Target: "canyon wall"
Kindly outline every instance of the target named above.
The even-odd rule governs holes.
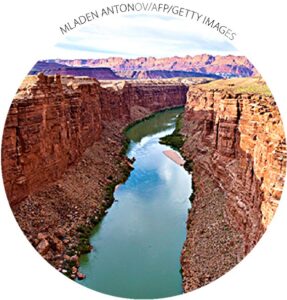
[[[207,54],[202,54],[193,56],[187,55],[183,57],[176,56],[160,58],[150,57],[140,57],[132,59],[117,57],[113,57],[98,59],[84,59],[64,60],[60,59],[54,60],[48,60],[49,63],[55,63],[77,67],[81,66],[96,67],[107,67],[116,72],[123,71],[156,71],[160,70],[171,71],[182,71],[197,72],[202,74],[203,77],[206,74],[215,74],[229,77],[230,76],[248,77],[249,76],[257,76],[258,72],[246,57],[230,55],[223,56],[217,55],[215,56]]]
[[[139,79],[157,79],[172,78],[181,77],[185,78],[192,77],[201,77],[203,76],[209,78],[218,79],[223,77],[218,75],[210,73],[204,73],[192,71],[176,70],[128,70],[122,69],[113,71],[111,68],[107,67],[78,66],[71,66],[64,64],[56,63],[53,61],[38,61],[33,67],[29,73],[29,75],[37,75],[38,73],[42,73],[46,75],[62,75],[81,76],[85,76],[98,79],[99,80]]]
[[[97,78],[98,80],[102,80],[119,79],[120,77],[115,74],[110,68],[104,67],[75,67],[53,62],[38,61],[29,72],[29,75],[37,75],[38,73],[42,73],[46,75],[60,75],[83,76],[87,76],[93,78]]]
[[[179,84],[151,82],[147,84],[120,82],[116,89],[112,87],[102,88],[97,80],[86,78],[77,78],[61,76],[47,76],[40,74],[36,76],[28,76],[21,85],[13,101],[6,120],[2,144],[2,168],[5,187],[9,201],[13,205],[61,177],[68,167],[76,162],[87,148],[100,138],[105,123],[113,121],[124,127],[130,122],[147,115],[152,112],[168,107],[184,105],[186,98],[187,86]]]
[[[262,235],[274,214],[282,192],[286,168],[286,145],[283,127],[279,112],[272,96],[232,91],[232,86],[225,90],[206,87],[190,87],[187,98],[184,126],[182,130],[186,140],[183,147],[183,151],[186,158],[192,161],[194,188],[193,206],[187,223],[188,232],[182,255],[183,277],[183,284],[185,291],[197,288],[221,276],[239,262],[253,247]]]
[[[208,77],[216,79],[226,77],[240,77],[259,76],[258,72],[246,57],[230,55],[224,56],[203,54],[202,55],[179,57],[178,56],[162,58],[148,57],[142,57],[131,59],[119,57],[114,57],[99,59],[75,59],[71,60],[59,59],[42,60],[37,62],[29,73],[29,75],[36,75],[41,72],[47,75],[52,75],[56,74],[78,76],[88,76],[99,80],[122,79],[154,79],[184,77]]]
[[[254,246],[265,230],[275,212],[282,192],[286,167],[286,146],[282,123],[277,107],[270,93],[265,93],[261,80],[255,79],[251,84],[248,79],[222,80],[188,87],[179,81],[168,80],[134,81],[108,81],[99,83],[96,79],[66,76],[48,76],[40,74],[36,76],[29,76],[24,80],[13,101],[6,120],[2,143],[2,169],[5,188],[13,211],[22,229],[36,249],[51,263],[65,274],[72,258],[67,253],[78,255],[84,251],[77,247],[83,238],[83,227],[79,230],[79,225],[92,228],[101,218],[111,203],[111,190],[125,177],[130,163],[121,153],[123,141],[122,129],[132,122],[147,116],[153,112],[170,107],[185,105],[182,133],[184,137],[183,155],[187,160],[187,168],[192,169],[194,191],[191,210],[187,222],[187,236],[183,249],[181,259],[184,291],[189,291],[204,285],[219,277],[236,265]],[[243,87],[244,83],[251,91],[246,92]],[[85,241],[85,252],[89,248]]]
[[[115,71],[116,75],[117,75],[122,78],[141,79],[156,79],[171,78],[175,78],[179,77],[183,78],[196,77],[203,77],[217,79],[222,78],[221,76],[211,73],[207,73],[203,74],[199,72],[186,71],[174,70],[127,70],[129,71],[123,70],[119,70],[121,71]]]

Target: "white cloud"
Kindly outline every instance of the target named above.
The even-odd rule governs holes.
[[[129,14],[125,15],[111,16],[95,20],[71,31],[56,45],[52,54],[56,57],[69,58],[93,58],[113,56],[133,57],[144,56],[152,56],[161,57],[177,55],[181,56],[205,53],[216,54],[225,54],[236,53],[236,49],[229,43],[228,39],[223,36],[215,30],[196,22],[180,17],[159,16],[153,15],[134,15]]]

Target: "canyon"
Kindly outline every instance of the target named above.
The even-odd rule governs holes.
[[[36,249],[53,265],[66,274],[70,266],[76,267],[78,256],[90,250],[87,238],[83,236],[83,232],[93,227],[103,216],[113,200],[112,193],[115,186],[126,178],[132,168],[131,163],[124,155],[123,146],[125,140],[122,131],[128,124],[145,117],[156,111],[170,107],[181,106],[185,103],[187,89],[186,85],[176,82],[167,81],[117,82],[114,86],[107,83],[105,88],[95,79],[85,77],[49,76],[39,74],[35,76],[27,76],[20,87],[13,101],[6,121],[2,144],[2,167],[5,189],[13,211],[20,226]]]
[[[182,150],[192,169],[194,191],[191,211],[187,222],[188,232],[181,259],[182,264],[183,286],[186,292],[200,287],[221,276],[248,254],[263,234],[275,213],[282,192],[286,170],[286,142],[282,123],[278,109],[270,92],[263,81],[259,79],[248,80],[242,79],[207,83],[190,88],[187,95],[187,101],[182,131],[185,140]],[[257,93],[247,91],[257,89]]]
[[[48,76],[41,73],[25,78],[13,101],[6,120],[2,143],[2,169],[5,189],[11,206],[19,225],[38,252],[60,271],[72,278],[83,277],[78,272],[80,254],[90,250],[84,236],[87,229],[97,224],[113,201],[111,194],[115,186],[126,178],[132,169],[132,162],[124,154],[123,147],[126,143],[122,131],[126,126],[155,112],[172,107],[185,106],[181,132],[184,142],[181,152],[186,160],[185,167],[192,172],[193,184],[192,206],[187,221],[187,236],[182,252],[181,260],[184,292],[190,291],[202,286],[219,277],[236,265],[255,245],[266,229],[275,212],[282,192],[286,168],[286,143],[281,118],[273,97],[261,78],[241,78],[193,84],[184,80],[148,80],[100,82],[93,78],[58,75]],[[208,65],[217,60],[208,57],[200,57]]]
[[[86,149],[99,139],[106,123],[116,122],[118,127],[122,128],[132,122],[153,112],[170,107],[184,105],[187,87],[182,84],[166,82],[136,83],[121,82],[113,87],[102,88],[96,79],[53,76],[40,75],[27,77],[20,88],[11,106],[6,122],[3,140],[2,155],[4,179],[7,195],[12,205],[16,204],[46,184],[60,178],[67,168],[78,160]]]
[[[29,73],[29,75],[35,75],[40,72],[46,75],[55,75],[53,74],[80,76],[87,76],[96,78],[100,80],[117,79],[154,79],[184,77],[206,77],[218,79],[224,77],[240,77],[259,76],[258,72],[245,56],[236,56],[232,55],[222,56],[218,55],[214,56],[206,54],[201,55],[178,57],[178,56],[162,58],[148,57],[142,57],[130,59],[119,57],[113,57],[102,59],[76,59],[70,60],[58,59],[38,61]]]
[[[91,67],[75,67],[53,62],[38,61],[29,73],[29,75],[37,75],[38,73],[42,73],[46,75],[60,75],[83,76],[87,76],[93,78],[97,78],[98,80],[105,79],[103,80],[117,79],[121,78],[115,74],[110,68],[104,67],[97,67],[99,68]]]
[[[49,60],[49,62],[54,62],[71,66],[107,67],[110,68],[116,72],[121,71],[148,71],[157,70],[180,71],[198,72],[204,76],[204,74],[216,74],[224,76],[234,76],[245,77],[258,75],[258,72],[245,56],[228,55],[224,56],[218,55],[214,56],[209,54],[201,54],[193,56],[187,55],[183,57],[176,56],[163,58],[149,57],[142,57],[130,59],[119,57],[114,57],[99,59],[86,59],[64,60],[59,59],[55,60]]]

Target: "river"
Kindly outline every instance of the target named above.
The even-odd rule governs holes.
[[[183,107],[161,112],[131,127],[126,134],[130,140],[127,156],[131,158],[135,156],[134,169],[126,182],[118,187],[114,193],[115,201],[109,209],[108,213],[93,231],[90,241],[93,246],[92,252],[82,256],[80,271],[86,274],[86,279],[78,282],[85,286],[100,292],[115,296],[140,299],[160,298],[182,294],[180,267],[180,256],[186,233],[186,220],[190,204],[189,197],[192,191],[191,186],[191,176],[183,167],[178,165],[163,154],[164,150],[170,149],[170,147],[159,143],[159,138],[167,135],[173,132],[177,116],[182,112]]]

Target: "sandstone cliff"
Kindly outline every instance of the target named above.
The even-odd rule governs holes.
[[[93,78],[98,78],[96,79],[101,80],[120,79],[110,68],[106,67],[75,67],[53,62],[38,61],[33,67],[29,73],[29,75],[37,75],[38,73],[42,73],[46,75],[62,75],[83,76],[87,76]]]
[[[4,182],[8,198],[11,204],[15,204],[34,192],[59,178],[71,164],[78,160],[86,149],[99,139],[105,122],[110,121],[117,121],[121,127],[140,117],[145,116],[149,113],[168,107],[184,105],[187,89],[185,85],[178,83],[162,83],[152,82],[148,84],[130,83],[122,82],[120,89],[108,88],[101,88],[100,83],[95,79],[52,76],[46,76],[42,74],[38,76],[28,76],[21,86],[12,103],[6,122],[2,145],[2,162]]]
[[[124,71],[120,70],[119,71],[115,71],[118,76],[123,78],[138,79],[153,79],[174,78],[179,77],[183,78],[196,77],[201,77],[203,76],[207,78],[219,79],[223,77],[220,76],[215,74],[209,73],[203,74],[199,72],[186,71],[172,70],[136,70],[138,71],[132,70],[127,70],[129,71],[122,70]]]
[[[112,194],[113,188],[127,176],[131,164],[122,152],[123,140],[122,129],[130,123],[164,108],[185,105],[187,87],[180,83],[150,81],[129,83],[122,81],[112,85],[107,83],[104,89],[96,79],[61,76],[47,76],[40,74],[36,76],[28,76],[21,85],[13,101],[6,121],[2,143],[2,167],[4,183],[8,198],[19,225],[38,252],[63,273],[75,278],[77,273],[78,255],[89,250],[88,232],[101,218],[113,201]]]
[[[161,58],[149,57],[142,57],[130,59],[119,57],[114,57],[99,59],[86,59],[64,60],[49,60],[49,62],[55,63],[55,62],[72,66],[107,67],[117,72],[124,71],[149,71],[153,70],[178,71],[182,71],[197,72],[203,74],[216,74],[229,77],[227,76],[245,77],[258,75],[257,71],[245,56],[236,56],[232,55],[222,56],[218,55],[214,56],[206,54],[192,56],[188,55],[184,57],[177,57],[179,56]]]
[[[187,223],[187,237],[182,253],[183,286],[185,291],[197,288],[219,277],[233,267],[251,250],[263,233],[273,216],[281,195],[286,168],[286,144],[280,115],[270,92],[260,78],[223,80],[188,87],[179,80],[141,81],[107,81],[99,83],[96,79],[66,76],[28,76],[21,85],[11,106],[6,122],[2,143],[2,166],[5,189],[13,211],[21,227],[31,242],[44,257],[66,275],[68,266],[74,266],[68,276],[76,277],[78,262],[78,254],[89,249],[86,239],[83,247],[79,248],[79,241],[83,241],[87,226],[98,222],[112,201],[111,192],[115,185],[127,176],[130,163],[122,154],[123,137],[121,131],[127,124],[162,109],[186,104],[182,131],[186,139],[182,150],[186,159],[191,162],[186,166],[192,168],[194,192],[192,206]]]
[[[286,146],[283,128],[279,113],[273,98],[267,90],[263,93],[247,93],[247,84],[240,88],[240,81],[222,81],[190,88],[188,92],[183,132],[186,138],[183,148],[184,156],[192,161],[194,188],[195,192],[192,207],[188,221],[188,233],[182,255],[182,259],[184,286],[185,291],[195,289],[219,277],[230,269],[242,259],[252,248],[261,236],[275,213],[282,192],[286,168]],[[249,82],[249,88],[262,89],[262,83],[256,79]]]

